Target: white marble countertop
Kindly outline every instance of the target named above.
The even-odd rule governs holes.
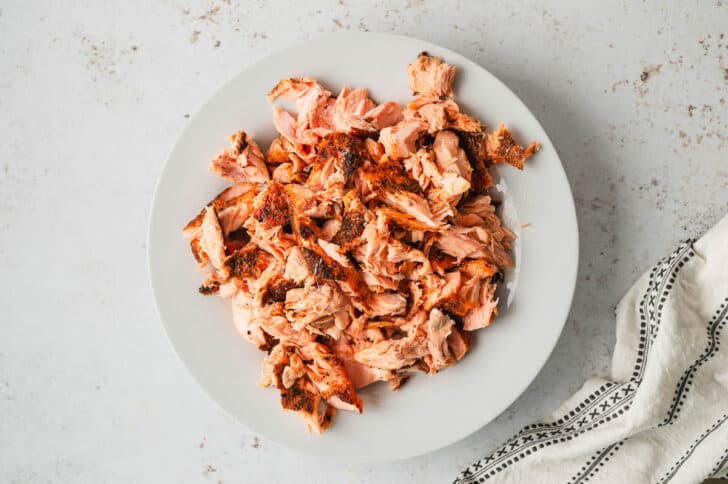
[[[0,317],[0,475],[3,482],[380,483],[450,482],[462,467],[494,447],[527,422],[550,411],[591,375],[607,371],[614,340],[613,307],[639,274],[682,239],[699,235],[728,211],[728,1],[662,2],[663,7],[641,2],[519,2],[383,1],[239,2],[235,0],[97,1],[0,1]],[[504,414],[469,438],[433,454],[400,462],[372,465],[331,464],[297,454],[258,436],[228,417],[206,397],[179,363],[164,335],[147,281],[145,237],[150,198],[162,163],[187,120],[218,87],[245,66],[278,49],[320,33],[340,30],[390,31],[431,40],[472,58],[508,84],[538,116],[560,152],[576,198],[581,240],[579,281],[572,310],[554,354],[532,385]]]

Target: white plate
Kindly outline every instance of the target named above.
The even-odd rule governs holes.
[[[421,40],[383,34],[345,33],[308,41],[271,56],[242,72],[214,95],[188,125],[166,163],[156,189],[150,219],[148,249],[150,275],[158,309],[168,335],[181,360],[212,399],[248,427],[291,448],[318,455],[345,458],[347,462],[395,460],[425,453],[455,442],[491,421],[520,395],[539,372],[558,339],[571,304],[577,271],[578,235],[573,199],[559,157],[545,131],[523,103],[504,85],[484,69],[456,53]],[[321,436],[308,434],[300,416],[280,409],[277,391],[257,386],[264,354],[242,339],[232,324],[229,301],[197,294],[201,279],[180,228],[227,184],[207,171],[208,161],[227,145],[227,135],[243,128],[264,146],[275,136],[270,107],[265,95],[278,79],[305,75],[319,79],[335,93],[344,85],[368,88],[375,101],[408,100],[406,67],[423,49],[457,66],[456,99],[466,111],[493,127],[502,120],[521,141],[538,140],[543,147],[522,173],[506,165],[498,168],[509,211],[507,224],[519,234],[516,256],[518,271],[510,275],[510,303],[493,325],[476,333],[474,349],[457,365],[433,376],[418,373],[399,392],[390,392],[385,383],[363,390],[364,414],[338,413],[333,426]],[[532,224],[521,231],[520,224]]]

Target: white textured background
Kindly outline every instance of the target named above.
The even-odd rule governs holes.
[[[682,238],[697,236],[728,211],[728,3],[724,1],[625,2],[459,1],[300,1],[292,2],[184,1],[0,1],[0,482],[212,482],[395,483],[450,482],[463,466],[488,451],[527,422],[553,409],[590,375],[607,371],[614,339],[613,307],[639,274]],[[571,314],[557,348],[538,378],[515,404],[491,424],[460,443],[430,455],[396,463],[358,466],[325,462],[293,453],[256,435],[226,416],[203,394],[173,354],[157,317],[147,280],[145,244],[147,218],[154,183],[167,154],[187,120],[216,89],[245,66],[278,49],[320,33],[340,30],[390,31],[431,40],[471,57],[509,85],[538,116],[560,152],[576,198],[581,240],[579,281]]]

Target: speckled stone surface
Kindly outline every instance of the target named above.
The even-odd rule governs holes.
[[[683,238],[698,236],[728,211],[728,2],[550,2],[380,1],[241,2],[233,1],[6,1],[0,2],[0,336],[0,480],[4,482],[377,483],[450,482],[462,467],[487,452],[523,425],[553,409],[589,376],[607,371],[614,341],[613,307],[639,274]],[[190,116],[222,84],[241,69],[275,50],[322,33],[341,30],[386,31],[421,37],[460,52],[486,67],[515,91],[542,122],[562,156],[576,199],[581,241],[579,278],[572,310],[554,354],[529,389],[499,418],[467,439],[433,454],[401,462],[359,466],[296,454],[254,434],[222,413],[200,390],[169,347],[154,308],[146,272],[146,224],[154,184],[166,156]]]

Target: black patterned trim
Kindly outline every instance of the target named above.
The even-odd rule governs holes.
[[[657,264],[650,272],[647,290],[640,304],[640,333],[634,373],[628,382],[617,384],[609,381],[583,400],[581,404],[556,421],[527,426],[496,451],[473,464],[461,472],[454,482],[458,484],[477,482],[483,482],[516,462],[546,447],[573,439],[582,434],[621,416],[629,409],[643,375],[647,354],[659,326],[659,320],[655,321],[651,318],[662,316],[662,306],[672,288],[677,273],[695,253],[692,249],[692,240],[681,243],[676,250]],[[606,462],[605,457],[609,452],[618,450],[621,445],[605,451],[598,457],[599,462]],[[649,326],[646,315],[650,315]],[[654,337],[648,339],[648,334]]]
[[[478,482],[483,482],[514,463],[546,447],[571,440],[584,433],[592,430],[623,415],[629,408],[634,395],[631,383],[616,385],[609,382],[610,386],[621,388],[622,395],[616,403],[604,402],[600,405],[593,401],[588,407],[593,410],[583,420],[574,425],[527,434],[520,433],[494,452],[464,470],[455,482]]]
[[[640,333],[635,366],[631,379],[638,387],[641,382],[645,369],[644,363],[655,339],[662,321],[662,309],[673,287],[678,274],[686,262],[695,255],[692,245],[694,240],[690,239],[680,244],[676,250],[657,264],[650,273],[648,287],[639,305]],[[600,461],[609,453],[613,454],[621,445],[615,449],[608,447],[599,452],[595,460]],[[583,477],[588,480],[590,474]],[[629,438],[620,441],[624,443]]]
[[[695,254],[692,248],[693,238],[683,242],[667,257],[662,259],[653,269],[650,275],[650,284],[644,295],[639,307],[640,327],[640,336],[635,367],[631,380],[637,382],[641,382],[646,367],[643,363],[650,348],[657,336],[662,318],[662,311],[665,303],[673,287],[679,272],[682,268]]]
[[[718,477],[718,473],[722,469],[728,465],[728,447],[727,447],[718,461],[711,471],[710,476],[715,478]]]
[[[578,473],[569,480],[568,484],[577,484],[589,479],[598,473],[600,469],[604,466],[619,448],[624,444],[625,440],[622,440],[600,450],[594,454],[580,470]]]
[[[721,418],[712,425],[697,438],[675,464],[673,464],[668,472],[657,484],[662,484],[666,483],[672,479],[680,468],[687,460],[704,440],[724,423],[728,418],[728,414],[724,414]]]
[[[700,367],[715,355],[719,351],[720,343],[719,339],[721,331],[725,326],[728,321],[728,296],[719,307],[714,316],[707,326],[708,342],[706,347],[695,362],[689,366],[678,382],[670,408],[666,417],[660,426],[669,424],[678,416],[685,401],[694,377]]]

